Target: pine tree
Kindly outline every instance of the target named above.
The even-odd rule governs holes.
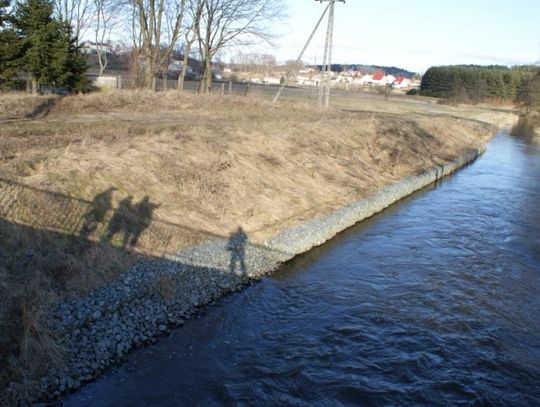
[[[47,0],[27,0],[17,4],[17,8],[14,22],[23,40],[24,56],[22,61],[22,65],[32,79],[32,90],[34,94],[39,86],[51,83],[53,78],[50,72],[50,65],[53,58],[52,49],[50,45],[54,42],[57,31],[57,23],[52,19],[53,7],[52,3]]]
[[[58,37],[53,45],[53,53],[55,57],[51,65],[52,70],[56,85],[74,91],[84,91],[88,90],[90,83],[85,74],[87,68],[85,56],[81,52],[76,40],[72,33],[72,30],[68,23],[61,22]]]
[[[18,3],[14,23],[22,39],[24,55],[20,64],[32,79],[32,89],[35,93],[40,86],[49,86],[65,88],[69,90],[83,90],[86,86],[86,80],[84,74],[86,67],[84,58],[75,42],[69,25],[54,18],[53,13],[53,3],[49,0],[24,0]]]
[[[22,55],[21,42],[14,29],[11,27],[12,17],[7,11],[10,5],[9,0],[0,0],[0,89],[9,89],[15,87],[15,80],[19,70],[18,62]]]

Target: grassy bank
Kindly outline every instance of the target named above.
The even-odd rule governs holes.
[[[495,133],[492,125],[483,121],[489,112],[473,118],[470,111],[452,110],[446,113],[428,114],[415,106],[404,112],[378,113],[371,111],[331,111],[324,114],[298,102],[276,106],[255,98],[180,95],[175,93],[122,92],[58,98],[9,95],[0,102],[0,286],[0,328],[1,388],[12,378],[25,378],[30,389],[35,378],[52,363],[62,364],[62,350],[55,347],[44,311],[52,301],[67,295],[87,292],[109,281],[141,258],[166,257],[182,248],[221,236],[228,236],[241,226],[251,241],[258,242],[280,231],[369,195],[384,186],[452,160],[471,149],[484,144]]]

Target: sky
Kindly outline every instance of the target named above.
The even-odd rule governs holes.
[[[420,73],[435,65],[464,64],[500,64],[505,65],[530,64],[540,60],[540,0],[385,0],[347,0],[346,4],[336,3],[333,62],[345,64],[366,64],[396,66]],[[325,8],[325,4],[312,0],[287,0],[287,16],[276,25],[278,36],[266,51],[275,55],[279,61],[296,59]],[[303,59],[306,63],[322,63],[326,23],[324,21]]]

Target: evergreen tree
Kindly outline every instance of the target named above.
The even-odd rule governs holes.
[[[17,4],[14,23],[22,39],[24,55],[21,62],[21,66],[30,76],[32,80],[32,89],[35,93],[39,87],[45,85],[64,88],[71,90],[84,90],[87,82],[84,74],[86,67],[84,59],[72,35],[69,25],[53,18],[53,3],[49,0],[24,0]]]
[[[59,36],[53,45],[53,53],[55,56],[51,66],[56,85],[74,91],[84,91],[88,90],[90,86],[90,82],[85,75],[87,68],[86,59],[80,50],[75,37],[73,36],[71,26],[67,23],[62,21],[59,32]]]
[[[463,95],[467,94],[471,98],[474,103],[479,103],[488,97],[503,100],[516,101],[519,94],[524,84],[526,77],[531,75],[529,67],[516,67],[511,69],[503,66],[488,66],[459,65],[455,66],[430,67],[422,78],[421,92],[423,95],[444,98],[455,99],[456,95],[456,85],[458,83]]]
[[[7,11],[10,5],[9,0],[0,0],[0,89],[7,89],[15,87],[15,80],[19,70],[18,62],[22,55],[21,42],[15,31],[11,26],[12,16]]]
[[[17,4],[17,8],[14,23],[23,41],[24,55],[22,59],[22,65],[32,80],[32,89],[35,93],[39,86],[51,83],[53,80],[50,70],[51,61],[53,60],[53,51],[51,45],[55,41],[58,29],[58,24],[52,19],[53,7],[51,2],[47,0],[27,0]]]

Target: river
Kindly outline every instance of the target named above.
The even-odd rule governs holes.
[[[540,148],[501,133],[491,142],[486,153],[475,162],[436,185],[419,192],[345,232],[328,243],[284,265],[280,271],[245,290],[224,299],[152,346],[136,351],[122,365],[62,401],[67,406],[287,405],[291,406],[338,405],[382,406],[391,405],[540,406]]]

